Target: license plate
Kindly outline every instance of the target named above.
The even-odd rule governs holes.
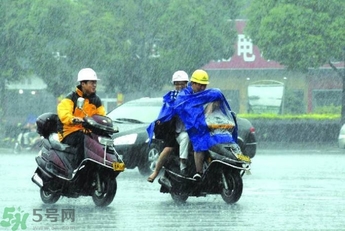
[[[237,158],[242,161],[248,162],[251,163],[251,161],[250,157],[242,154],[239,154]]]
[[[125,164],[122,162],[123,163],[119,162],[113,162],[113,170],[116,171],[124,171],[125,167]]]
[[[36,173],[34,173],[33,178],[34,182],[37,183],[41,188],[43,185],[43,181],[40,176]]]

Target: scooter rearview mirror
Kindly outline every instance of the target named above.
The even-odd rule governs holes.
[[[77,107],[82,110],[83,108],[85,99],[81,97],[80,96],[77,100]]]

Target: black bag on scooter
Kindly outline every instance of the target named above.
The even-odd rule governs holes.
[[[174,118],[169,121],[159,124],[155,124],[154,130],[155,138],[157,139],[166,140],[170,138],[171,137],[175,137],[175,135],[176,119]]]
[[[41,135],[45,138],[47,139],[51,133],[57,133],[57,124],[58,118],[57,114],[53,113],[44,113],[38,117],[36,121],[37,129],[37,133]]]

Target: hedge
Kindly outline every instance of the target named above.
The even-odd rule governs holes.
[[[336,119],[319,120],[301,119],[270,119],[249,119],[252,123],[255,128],[256,132],[257,141],[260,142],[335,142],[338,138],[340,127],[340,120]]]

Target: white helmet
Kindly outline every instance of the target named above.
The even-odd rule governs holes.
[[[81,69],[78,74],[78,78],[77,80],[78,82],[83,81],[89,81],[87,80],[95,81],[100,80],[97,76],[95,71],[93,69],[89,68],[83,68],[85,69]]]
[[[189,80],[188,74],[184,71],[181,70],[177,71],[173,74],[172,79],[172,83],[176,82],[177,81],[184,81],[188,82]]]

